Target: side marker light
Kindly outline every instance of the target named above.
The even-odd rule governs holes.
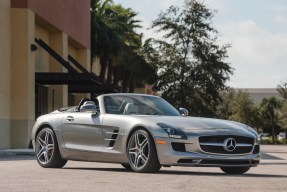
[[[156,143],[159,144],[163,144],[164,145],[168,143],[164,140],[156,140]]]

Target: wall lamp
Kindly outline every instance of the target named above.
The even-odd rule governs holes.
[[[31,51],[33,52],[37,50],[38,48],[35,44],[31,44]]]

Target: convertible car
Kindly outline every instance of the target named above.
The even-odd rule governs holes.
[[[32,140],[37,160],[40,166],[47,168],[62,168],[68,160],[120,163],[124,168],[139,172],[157,172],[161,167],[180,166],[220,167],[226,174],[243,174],[260,163],[259,135],[253,129],[246,125],[236,122],[209,118],[189,117],[187,109],[181,108],[177,110],[161,97],[139,94],[106,94],[100,96],[94,101],[83,99],[78,106],[62,108],[46,115],[41,116],[37,119],[32,132]]]

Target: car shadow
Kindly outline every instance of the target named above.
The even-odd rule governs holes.
[[[287,175],[283,175],[267,174],[260,174],[248,173],[240,175],[231,175],[223,173],[205,172],[186,171],[170,170],[160,170],[159,172],[153,173],[139,173],[142,174],[149,174],[168,175],[175,175],[179,176],[182,175],[201,176],[209,176],[232,177],[253,177],[264,178],[268,177],[277,178],[287,178]],[[139,174],[132,171],[130,171],[124,168],[90,168],[72,167],[64,167],[63,169],[69,170],[67,169],[74,170],[85,170],[94,171],[113,172],[119,172],[131,174]]]
[[[287,175],[283,175],[265,174],[257,174],[249,173],[238,175],[234,174],[234,175],[222,173],[206,172],[201,172],[187,171],[183,171],[167,170],[164,170],[160,171],[156,174],[160,174],[177,175],[186,175],[203,176],[213,176],[230,177],[262,177],[283,178],[287,178]]]
[[[264,160],[262,159],[267,160],[284,160],[284,159],[277,157],[276,156],[265,153],[261,153],[261,159]]]

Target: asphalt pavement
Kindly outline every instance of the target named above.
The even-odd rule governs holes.
[[[240,192],[287,192],[287,145],[278,145],[274,146],[268,145],[261,146],[262,152],[262,159],[260,165],[251,169],[250,171],[243,175],[229,175],[225,174],[218,168],[190,167],[180,167],[162,168],[158,173],[148,174],[136,173],[128,171],[118,164],[70,161],[61,169],[46,169],[39,166],[31,149],[9,150],[0,150],[0,192],[43,192],[48,191],[55,192],[70,191],[68,192],[89,191],[115,191],[120,192],[149,191],[166,192],[170,191],[217,192],[229,192],[233,191]]]
[[[282,160],[287,159],[287,152],[286,154],[287,149],[287,145],[261,145],[261,156],[262,160]],[[0,160],[3,159],[20,159],[24,157],[27,158],[34,158],[35,156],[34,150],[32,149],[6,149],[4,150],[0,150]]]

